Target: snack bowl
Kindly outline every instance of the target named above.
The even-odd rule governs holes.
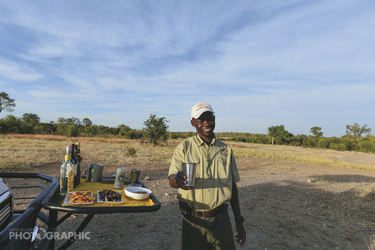
[[[142,200],[146,199],[150,196],[152,192],[148,188],[129,186],[124,189],[126,195],[131,198],[137,200]]]

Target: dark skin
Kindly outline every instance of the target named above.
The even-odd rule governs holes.
[[[215,116],[210,112],[205,112],[197,119],[193,118],[191,121],[191,125],[196,128],[198,134],[206,143],[211,143],[214,136],[215,120]],[[169,176],[170,186],[174,188],[181,188],[185,190],[189,190],[192,188],[183,186],[187,184],[186,175],[181,171],[174,175]],[[238,189],[236,183],[232,183],[232,198],[230,202],[235,218],[241,217],[238,194]],[[236,237],[236,241],[241,244],[241,247],[243,247],[246,241],[246,233],[242,222],[236,222],[236,228],[238,233]]]

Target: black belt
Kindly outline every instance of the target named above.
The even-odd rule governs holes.
[[[204,211],[196,211],[192,209],[185,203],[180,201],[179,203],[180,211],[185,215],[190,215],[196,217],[214,217],[223,212],[227,210],[228,204],[225,204],[225,203],[216,208],[212,210]]]

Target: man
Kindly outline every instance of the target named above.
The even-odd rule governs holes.
[[[237,242],[243,246],[246,241],[246,234],[243,225],[244,218],[241,215],[238,195],[238,191],[236,183],[240,180],[234,155],[230,147],[216,138],[214,133],[215,123],[215,118],[213,108],[207,103],[198,103],[192,107],[191,114],[191,125],[196,128],[197,134],[181,142],[175,149],[169,171],[169,177],[170,186],[174,188],[179,188],[178,195],[180,209],[184,216],[182,231],[182,249],[235,249],[235,245],[232,228],[227,207],[230,202],[234,215],[236,228],[238,233],[237,238]],[[197,163],[196,178],[194,187],[186,187],[186,176],[182,171],[182,162]]]

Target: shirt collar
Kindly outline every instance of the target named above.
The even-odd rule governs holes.
[[[196,133],[196,137],[195,138],[198,145],[201,146],[205,144],[210,145],[216,145],[216,137],[215,133],[214,136],[210,144],[208,144],[200,137],[198,133]]]

